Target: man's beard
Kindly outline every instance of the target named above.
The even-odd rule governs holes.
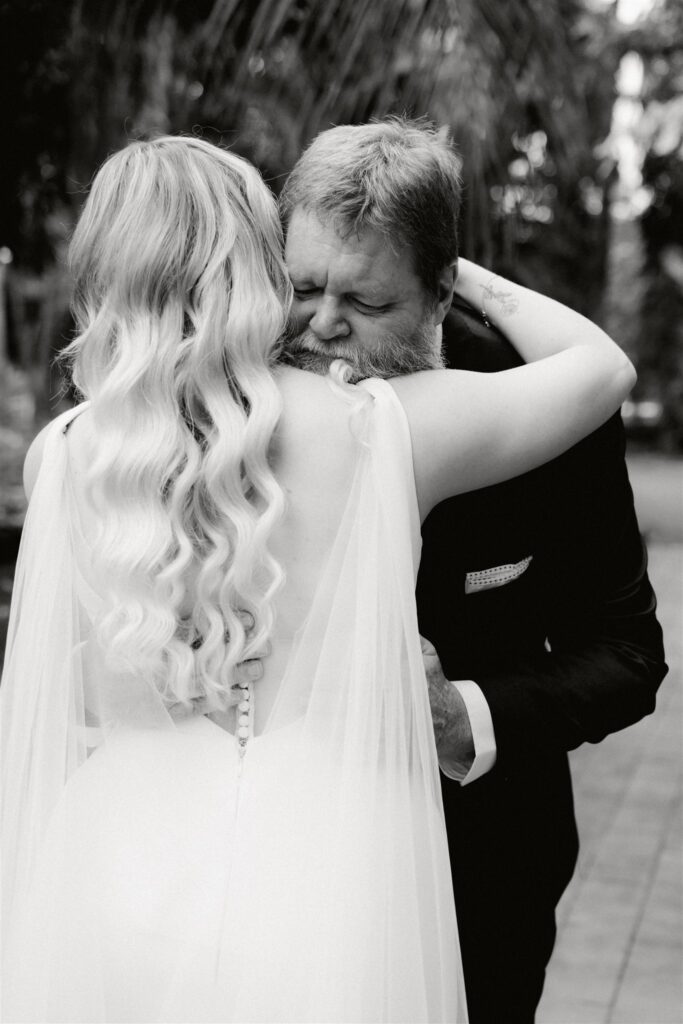
[[[336,359],[343,359],[351,368],[350,383],[356,383],[364,379],[375,377],[385,379],[427,370],[444,368],[445,364],[441,348],[441,329],[424,321],[409,336],[391,333],[384,334],[373,353],[356,344],[342,341],[334,342],[321,342],[309,328],[295,334],[290,327],[285,336],[280,360],[286,364],[325,376]]]

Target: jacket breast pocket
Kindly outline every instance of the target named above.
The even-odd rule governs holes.
[[[502,587],[520,578],[526,572],[534,556],[530,555],[517,562],[505,564],[481,570],[467,572],[465,579],[465,594],[475,594]]]

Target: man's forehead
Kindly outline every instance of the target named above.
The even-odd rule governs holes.
[[[414,255],[411,248],[405,243],[369,227],[360,229],[334,216],[299,206],[292,212],[287,236],[286,259],[292,270],[315,265],[317,259],[331,257],[348,266],[356,262],[375,278],[391,278],[398,271],[411,276],[415,274]]]
[[[356,225],[345,220],[341,216],[301,205],[295,208],[290,217],[287,232],[287,240],[288,244],[293,238],[297,241],[311,239],[327,241],[331,245],[342,247],[350,246],[354,247],[363,244],[364,240],[372,237],[372,233],[358,229]]]

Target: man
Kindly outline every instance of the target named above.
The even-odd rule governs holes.
[[[566,751],[587,740],[594,742],[653,711],[656,689],[665,673],[661,637],[625,467],[623,435],[618,416],[564,456],[520,479],[441,503],[424,523],[418,604],[443,788],[471,1024],[528,1024],[533,1021],[555,935],[554,908],[573,871],[578,848]],[[352,364],[355,379],[372,376],[388,377],[441,365],[441,333],[445,325],[445,351],[449,366],[495,372],[520,362],[512,348],[457,299],[451,308],[457,262],[457,222],[460,194],[459,165],[444,133],[398,118],[376,124],[332,129],[319,135],[295,166],[281,195],[287,262],[295,294],[286,359],[323,373],[338,356]],[[482,304],[505,301],[493,279],[482,294]]]

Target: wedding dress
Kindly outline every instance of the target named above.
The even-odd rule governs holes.
[[[65,428],[78,409],[53,422],[28,511],[17,570],[2,694],[3,729],[4,1021],[381,1022],[466,1021],[466,1009],[435,748],[414,603],[420,534],[407,421],[392,388],[374,380],[350,389],[349,423],[357,438],[357,461],[352,488],[312,606],[298,633],[266,727],[243,743],[202,714],[172,715],[145,679],[110,679],[88,647],[89,628],[99,600],[89,581],[71,486]]]

